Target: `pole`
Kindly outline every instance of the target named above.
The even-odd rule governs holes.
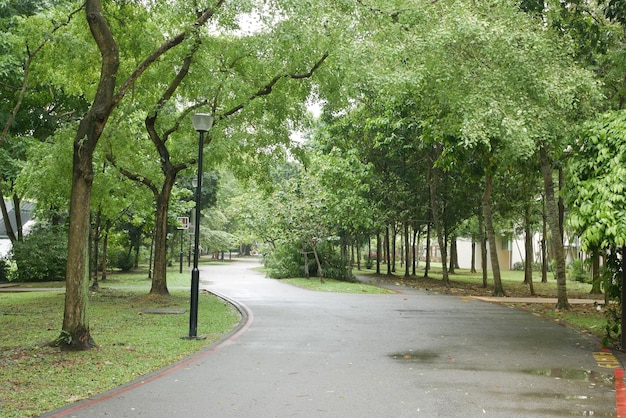
[[[194,241],[193,267],[191,274],[191,293],[190,310],[189,339],[198,339],[197,334],[198,299],[199,287],[199,270],[198,266],[199,248],[200,218],[200,200],[202,177],[204,131],[199,131],[199,138],[198,164],[197,173],[197,185],[195,195],[195,206]]]
[[[180,232],[180,254],[179,252],[180,262],[179,273],[182,273],[183,271],[183,230],[181,227]]]

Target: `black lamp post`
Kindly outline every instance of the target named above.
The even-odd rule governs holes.
[[[199,293],[199,271],[198,266],[199,250],[200,218],[201,214],[200,201],[202,177],[204,134],[210,130],[213,124],[214,117],[209,114],[194,114],[192,117],[192,123],[195,129],[199,134],[198,162],[197,173],[197,185],[195,195],[194,251],[193,262],[193,266],[191,274],[191,291],[190,312],[189,335],[182,338],[193,339],[204,339],[204,336],[197,336],[198,297]]]

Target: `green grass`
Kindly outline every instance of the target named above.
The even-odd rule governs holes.
[[[282,282],[289,283],[293,285],[311,290],[326,292],[347,293],[355,293],[384,294],[388,294],[393,292],[383,288],[362,283],[353,283],[329,279],[325,279],[323,284],[318,278],[291,278],[289,279],[281,279]]]
[[[143,309],[160,307],[189,309],[189,290],[173,290],[177,286],[189,286],[189,273],[179,274],[177,269],[168,273],[169,298],[149,296],[147,290],[150,283],[145,274],[115,274],[102,284],[102,291],[91,294],[89,312],[91,333],[99,348],[84,352],[63,352],[46,344],[59,336],[63,313],[64,293],[59,291],[16,293],[0,293],[0,309],[3,325],[0,330],[0,416],[5,418],[35,416],[44,412],[110,389],[177,361],[209,345],[234,328],[240,319],[238,312],[220,299],[206,293],[199,294],[198,333],[207,336],[206,340],[181,340],[189,331],[189,314],[140,314]],[[142,286],[142,288],[109,289],[104,286]]]

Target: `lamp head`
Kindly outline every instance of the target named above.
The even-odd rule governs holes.
[[[210,130],[213,124],[214,119],[213,115],[203,113],[200,113],[192,115],[192,123],[195,130],[199,132],[206,132]]]

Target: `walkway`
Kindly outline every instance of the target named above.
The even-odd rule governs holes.
[[[238,262],[231,265],[205,267],[201,274],[201,287],[236,300],[248,318],[239,331],[220,344],[170,368],[111,392],[46,415],[50,417],[290,417],[497,417],[616,416],[613,371],[604,367],[597,358],[603,353],[595,339],[586,337],[546,319],[515,309],[470,298],[430,294],[406,288],[401,293],[388,295],[332,294],[307,291],[267,278],[252,270],[249,262]],[[199,318],[199,333],[203,322],[211,318]]]

